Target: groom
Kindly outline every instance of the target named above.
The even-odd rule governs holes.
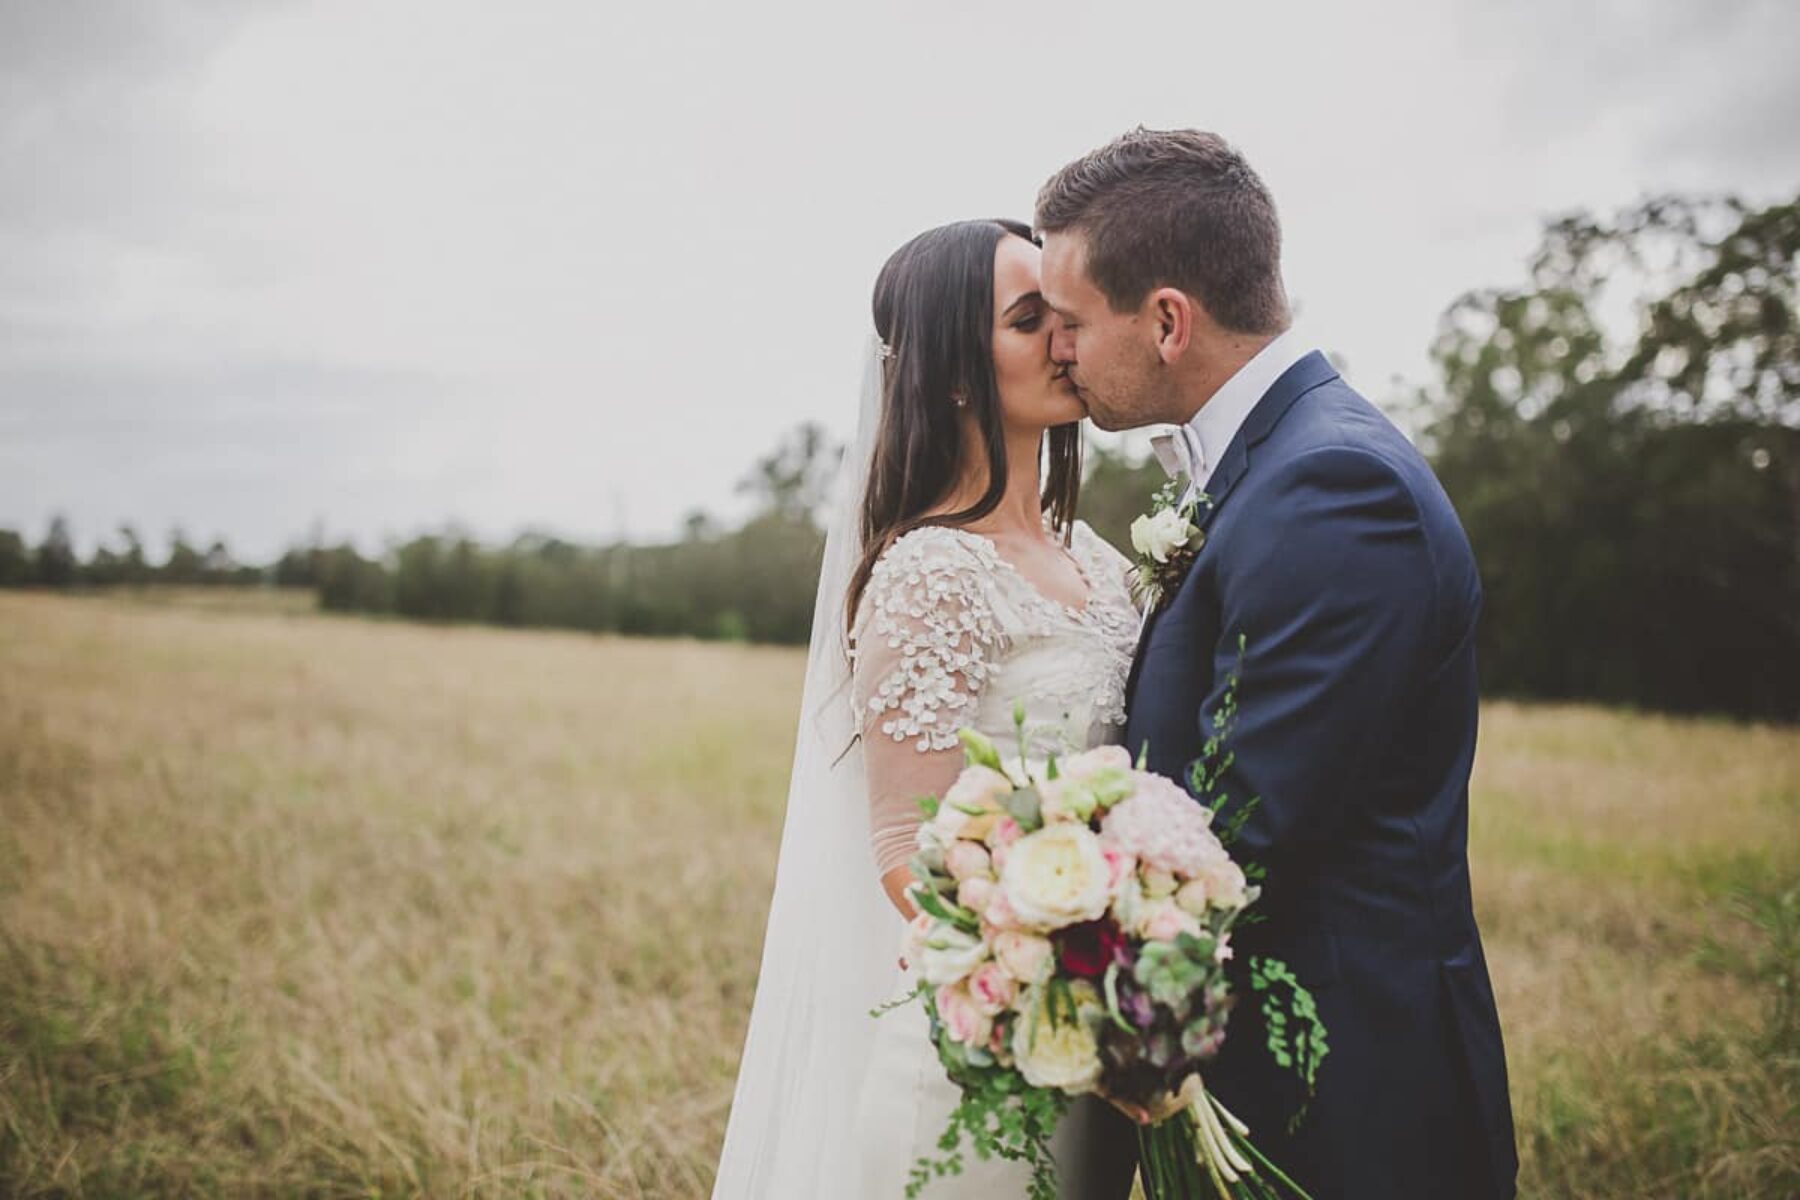
[[[1044,236],[1043,295],[1063,321],[1052,346],[1097,426],[1111,430],[1172,423],[1205,543],[1147,621],[1130,682],[1127,746],[1148,746],[1149,767],[1187,785],[1236,668],[1239,712],[1229,732],[1228,813],[1256,799],[1233,853],[1266,867],[1260,922],[1238,930],[1237,964],[1261,954],[1284,960],[1316,998],[1330,1045],[1302,1124],[1288,1131],[1302,1095],[1268,1054],[1254,996],[1242,980],[1226,1049],[1204,1074],[1209,1088],[1250,1126],[1253,1141],[1319,1200],[1503,1200],[1514,1195],[1516,1160],[1500,1029],[1471,901],[1466,849],[1469,777],[1477,731],[1475,635],[1481,595],[1475,563],[1457,515],[1425,461],[1392,424],[1293,333],[1279,265],[1280,232],[1272,197],[1242,156],[1210,132],[1135,130],[1062,169],[1040,191],[1035,223]],[[1118,1146],[1135,1145],[1121,1117]]]

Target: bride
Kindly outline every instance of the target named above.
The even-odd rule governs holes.
[[[846,456],[821,575],[791,788],[759,979],[713,1200],[900,1200],[915,1160],[932,1155],[958,1094],[937,1061],[918,1000],[877,1019],[868,1010],[912,990],[899,950],[913,907],[905,892],[922,794],[942,795],[963,765],[956,729],[973,725],[1005,749],[1014,745],[1014,703],[1023,704],[1035,754],[1117,740],[1124,718],[1124,689],[1139,622],[1127,591],[1128,562],[1073,515],[1079,486],[1082,404],[1049,353],[1054,316],[1039,293],[1039,251],[1025,225],[985,219],[934,228],[901,246],[878,275],[872,308],[878,340],[870,356],[858,437]],[[1064,1198],[1123,1200],[1131,1188],[1133,1129],[1091,1096],[1075,1100],[1052,1141]],[[1028,1167],[965,1153],[963,1174],[932,1180],[924,1200],[1025,1197]]]

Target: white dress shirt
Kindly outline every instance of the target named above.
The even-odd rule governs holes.
[[[1228,446],[1259,401],[1280,377],[1311,350],[1311,345],[1291,328],[1276,337],[1228,379],[1187,424],[1177,427],[1172,434],[1153,439],[1153,446],[1166,469],[1181,466],[1186,468],[1190,480],[1182,499],[1184,504],[1206,486]]]

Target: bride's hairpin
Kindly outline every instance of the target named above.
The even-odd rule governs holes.
[[[895,354],[893,347],[883,339],[878,337],[877,341],[878,345],[878,358],[883,361],[891,360]]]

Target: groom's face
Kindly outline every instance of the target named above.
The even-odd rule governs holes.
[[[1051,356],[1061,365],[1093,422],[1104,430],[1122,430],[1168,419],[1162,414],[1167,404],[1161,393],[1167,382],[1152,334],[1154,327],[1142,311],[1118,313],[1088,274],[1085,236],[1073,230],[1045,235],[1042,263],[1042,295],[1060,319],[1051,340]]]

